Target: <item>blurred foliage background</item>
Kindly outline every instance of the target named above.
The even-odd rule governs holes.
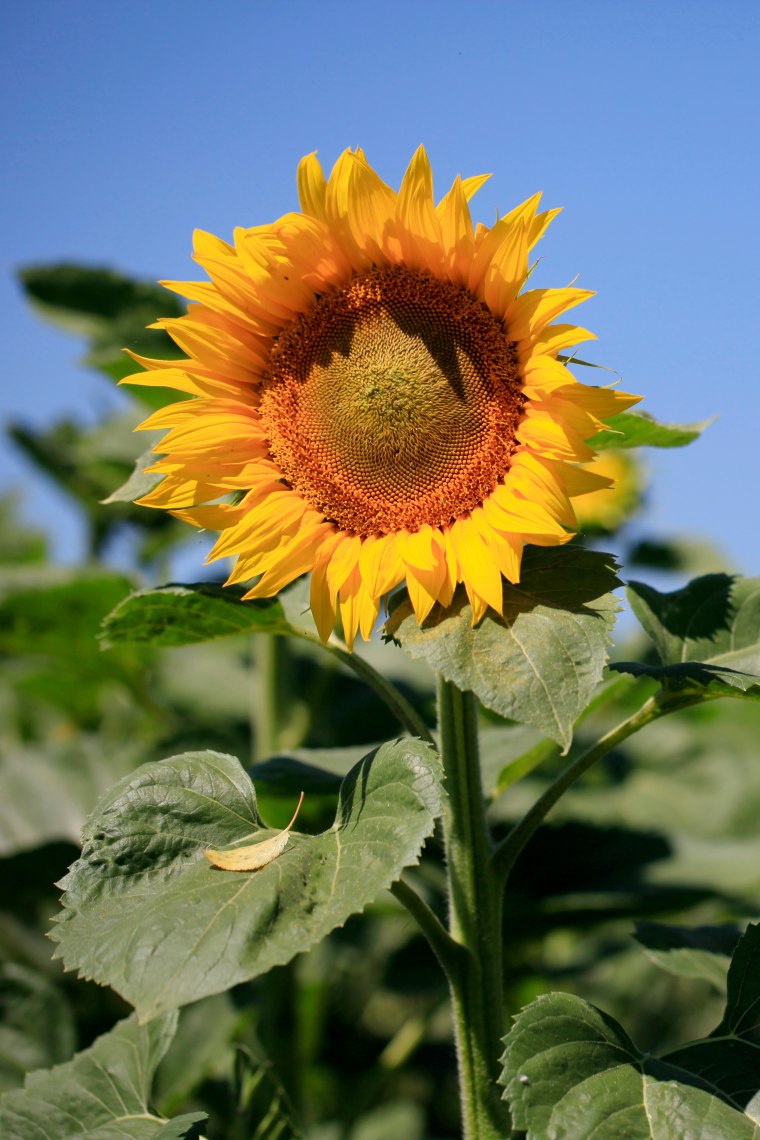
[[[250,759],[263,817],[273,826],[284,824],[294,806],[279,784],[274,755],[320,767],[325,778],[311,787],[303,809],[313,829],[333,820],[336,781],[370,746],[399,732],[383,705],[352,675],[305,645],[287,646],[280,683],[281,724],[261,724],[257,700],[259,645],[243,636],[176,650],[104,649],[98,639],[101,621],[132,588],[164,582],[182,572],[202,578],[202,540],[163,514],[134,507],[129,499],[143,477],[135,467],[146,440],[131,429],[147,412],[136,405],[95,425],[68,420],[37,430],[11,423],[9,441],[70,495],[87,524],[89,554],[81,566],[58,566],[49,558],[47,535],[18,522],[17,492],[9,488],[1,502],[0,677],[0,978],[0,1091],[18,1087],[27,1071],[65,1061],[129,1011],[114,993],[63,973],[45,936],[57,904],[57,882],[76,855],[81,826],[103,791],[138,765],[191,749],[214,749]],[[515,1012],[537,995],[557,988],[577,993],[618,1017],[643,1049],[662,1049],[707,1032],[720,1017],[724,971],[737,929],[760,910],[760,774],[757,707],[726,700],[666,718],[616,751],[566,796],[520,858],[507,897],[509,1007]],[[457,1094],[445,984],[430,949],[390,894],[307,954],[251,983],[182,1010],[177,1036],[158,1072],[154,1100],[164,1115],[204,1108],[211,1140],[283,1136],[281,1109],[317,1140],[417,1140],[458,1135]],[[132,370],[121,346],[168,357],[171,342],[143,326],[169,303],[152,286],[70,263],[26,269],[20,281],[38,312],[86,340],[85,364],[112,382]],[[627,573],[675,586],[699,572],[727,569],[706,541],[683,544],[648,541],[642,521],[630,537],[626,520],[645,503],[644,474],[635,452],[628,452],[624,499],[616,512],[584,520],[594,542],[619,554]],[[504,828],[531,802],[564,762],[552,748],[541,766],[497,796],[505,765],[540,740],[534,732],[483,713],[483,767],[497,828]],[[671,974],[653,946],[651,922],[696,926],[729,924],[714,952],[717,969]],[[361,648],[433,722],[433,684],[425,668],[379,640]],[[614,700],[578,727],[590,739],[625,714],[646,681],[620,677]],[[435,839],[413,877],[431,904],[442,909],[443,878]],[[646,655],[625,622],[615,657]],[[138,397],[161,402],[162,393],[142,388]]]

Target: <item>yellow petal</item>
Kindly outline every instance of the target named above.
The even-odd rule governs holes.
[[[516,222],[507,232],[503,240],[494,252],[484,278],[483,289],[484,300],[494,314],[500,316],[504,314],[516,296],[524,281],[528,270],[528,253],[527,228],[522,222]]]
[[[562,289],[531,290],[519,296],[510,307],[505,318],[509,336],[516,341],[539,335],[549,323],[562,313],[595,295],[592,291],[569,287]]]
[[[271,862],[283,852],[289,840],[290,832],[300,810],[305,794],[301,792],[295,813],[285,829],[270,839],[227,851],[208,849],[202,852],[213,866],[230,871],[254,871],[262,868]]]
[[[476,593],[498,612],[502,613],[503,599],[503,591],[501,575],[471,518],[462,518],[453,524],[450,531],[465,586],[469,584]]]
[[[451,189],[438,206],[437,212],[440,223],[442,241],[447,274],[455,283],[464,285],[467,281],[474,252],[474,233],[465,190],[461,180],[458,176]]]
[[[302,159],[299,164],[297,179],[300,205],[303,212],[321,219],[325,217],[326,180],[320,163],[315,151]]]
[[[436,272],[442,272],[444,261],[440,225],[437,216],[433,196],[433,184],[431,168],[424,147],[420,146],[413,157],[405,174],[399,192],[396,213],[402,257],[408,267],[422,271],[427,269]]]
[[[334,550],[343,540],[343,536],[338,532],[333,532],[324,541],[316,555],[311,575],[310,592],[310,607],[321,640],[326,644],[333,630],[336,616],[336,607],[327,582],[326,571]]]

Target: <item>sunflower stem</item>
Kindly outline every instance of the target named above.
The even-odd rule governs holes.
[[[253,722],[252,759],[255,763],[275,754],[279,750],[284,710],[283,696],[284,692],[283,673],[287,666],[287,646],[285,637],[270,635],[258,635],[253,641],[253,651],[255,663],[255,682],[253,694],[252,718]]]
[[[438,724],[445,785],[447,795],[443,819],[447,874],[450,936],[464,951],[445,966],[451,991],[460,1088],[463,1137],[467,1140],[498,1140],[509,1134],[506,1110],[497,1086],[498,1066],[503,1032],[503,989],[501,943],[501,897],[493,872],[491,843],[480,776],[476,698],[438,676]]]

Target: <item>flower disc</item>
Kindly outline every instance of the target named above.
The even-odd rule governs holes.
[[[522,408],[516,349],[488,308],[460,287],[397,266],[373,271],[351,281],[345,290],[323,297],[313,309],[296,320],[279,338],[265,382],[260,411],[270,442],[270,452],[289,484],[313,506],[345,531],[365,536],[449,524],[484,502],[508,469]]]
[[[464,584],[476,623],[490,607],[503,612],[503,578],[517,583],[525,542],[553,546],[568,541],[576,524],[571,498],[607,486],[611,481],[582,468],[594,455],[587,442],[610,416],[631,406],[639,398],[578,383],[558,354],[593,335],[556,319],[592,294],[578,288],[522,290],[529,273],[530,252],[558,211],[539,212],[537,194],[489,227],[472,224],[468,202],[485,178],[458,179],[437,204],[427,155],[419,148],[397,193],[381,180],[360,150],[344,152],[327,180],[314,154],[299,166],[300,210],[265,226],[236,230],[232,246],[206,233],[196,234],[196,257],[211,281],[165,283],[193,301],[186,317],[159,322],[187,355],[182,361],[137,359],[145,370],[127,378],[127,383],[173,388],[190,397],[156,411],[141,427],[170,429],[155,449],[163,456],[149,469],[163,478],[140,503],[168,510],[192,524],[221,532],[208,558],[237,558],[227,583],[248,582],[247,598],[271,596],[305,572],[311,572],[311,606],[321,638],[330,636],[338,613],[350,647],[358,630],[370,637],[385,593],[404,581],[420,622],[436,603],[448,607],[458,583]]]

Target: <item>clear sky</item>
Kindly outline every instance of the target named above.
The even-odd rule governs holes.
[[[415,147],[426,144],[441,194],[456,174],[494,173],[474,203],[475,216],[487,222],[540,188],[546,205],[566,207],[541,244],[537,284],[562,285],[573,279],[599,293],[577,317],[600,336],[592,357],[620,371],[625,389],[646,395],[644,407],[663,420],[686,421],[720,415],[701,441],[684,450],[646,453],[654,477],[647,529],[659,537],[707,533],[742,572],[760,575],[760,365],[753,338],[758,325],[760,40],[760,4],[753,0],[544,0],[540,3],[352,0],[29,0],[4,6],[0,22],[4,61],[0,93],[5,174],[0,189],[2,226],[3,413],[40,426],[65,413],[92,419],[115,400],[106,380],[77,368],[77,341],[44,325],[25,307],[12,277],[15,265],[71,258],[151,278],[194,278],[190,238],[196,226],[228,238],[234,226],[262,224],[297,206],[294,169],[302,154],[317,149],[327,168],[346,146],[361,145],[384,179],[396,186]],[[26,513],[54,529],[60,556],[75,557],[78,541],[73,512],[35,476],[26,496]],[[30,482],[25,461],[6,450],[0,466],[1,482]]]

